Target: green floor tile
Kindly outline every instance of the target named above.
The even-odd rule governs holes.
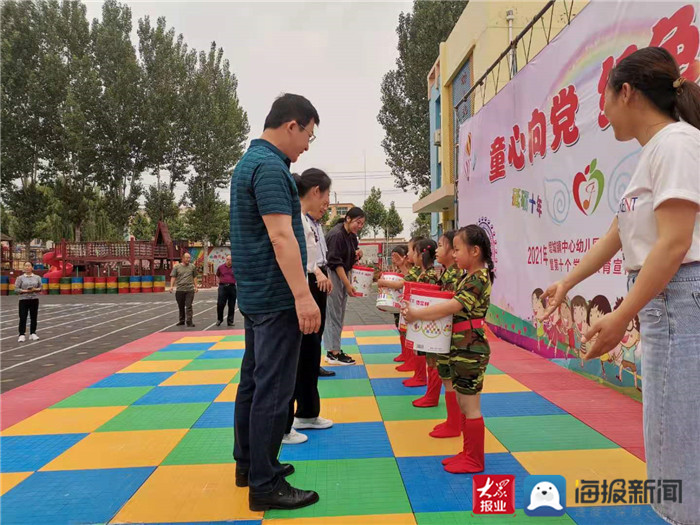
[[[194,360],[182,369],[184,371],[219,370],[224,369],[240,369],[242,361],[242,358],[224,358],[220,359],[202,359]]]
[[[230,382],[230,384],[239,384],[240,382],[240,376],[241,374],[240,369],[235,375]]]
[[[335,460],[327,461],[294,461],[296,472],[287,479],[294,487],[312,488],[319,493],[320,501],[314,505],[301,509],[289,511],[268,511],[265,515],[265,519],[282,518],[348,516],[411,513],[411,507],[394,457],[375,459]],[[359,517],[356,523],[363,523]]]
[[[488,375],[504,375],[504,372],[503,372],[492,365],[490,363],[487,367],[485,374]]]
[[[210,403],[187,403],[185,404],[172,404],[131,406],[100,427],[96,431],[122,431],[190,428],[208,407]]]
[[[526,515],[522,509],[516,509],[516,513],[512,515],[497,516],[491,515],[475,515],[468,511],[419,513],[415,514],[417,525],[473,525],[490,524],[494,525],[499,524],[524,525],[562,525],[575,524],[575,521],[567,515],[559,517],[531,517]]]
[[[150,361],[175,360],[191,360],[196,358],[204,352],[202,351],[160,351],[152,354],[141,360]]]
[[[155,387],[149,386],[144,387],[120,387],[98,388],[86,388],[51,407],[53,408],[68,408],[91,407],[122,406],[129,406],[148,392]]]
[[[561,415],[505,417],[486,418],[486,426],[503,445],[511,452],[532,451],[598,449],[619,448],[616,444],[569,414]]]
[[[365,331],[361,330],[355,330],[354,333],[355,338],[376,337],[395,336],[399,335],[397,330],[369,330]]]
[[[334,398],[355,397],[374,396],[373,392],[369,379],[351,379],[343,380],[333,379],[331,380],[322,380],[318,382],[318,390],[321,398]]]
[[[444,396],[441,396],[438,407],[424,408],[417,408],[412,405],[410,396],[377,396],[376,399],[384,421],[418,420],[431,419],[444,419],[446,416],[446,411],[444,403]],[[416,388],[417,393],[417,397],[424,393],[424,389]]]
[[[394,363],[394,358],[397,356],[398,352],[393,352],[389,353],[380,353],[362,354],[362,357],[365,364],[390,364]],[[396,366],[401,363],[396,362]]]
[[[245,341],[245,335],[241,334],[243,335],[234,335],[226,336],[219,342],[232,342]]]
[[[164,459],[163,465],[208,464],[235,463],[232,456],[233,444],[233,430],[229,428],[196,428],[189,431],[170,454]]]

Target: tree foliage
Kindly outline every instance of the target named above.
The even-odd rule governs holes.
[[[377,119],[386,131],[382,144],[397,187],[404,189],[412,188],[418,191],[430,186],[429,135],[429,106],[426,98],[427,86],[426,78],[439,53],[439,43],[446,40],[467,3],[460,1],[447,1],[431,2],[414,0],[412,13],[400,13],[397,29],[399,54],[395,68],[386,73],[381,83],[382,105]]]
[[[395,206],[394,200],[387,211],[383,228],[385,237],[388,238],[393,238],[403,231],[404,227],[403,222]]]
[[[375,239],[381,230],[382,231],[386,216],[387,211],[381,200],[381,190],[375,187],[372,187],[369,195],[364,202],[362,208],[366,215],[365,228],[372,231]]]

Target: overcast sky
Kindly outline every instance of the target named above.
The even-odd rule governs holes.
[[[318,138],[292,168],[299,172],[310,167],[318,167],[330,173],[338,202],[351,202],[361,206],[365,197],[365,155],[367,175],[367,195],[372,185],[381,188],[385,205],[394,200],[403,219],[406,236],[415,217],[410,206],[418,197],[395,188],[381,144],[385,133],[376,118],[380,108],[380,85],[383,74],[395,67],[397,38],[395,32],[400,12],[410,12],[413,2],[335,2],[311,3],[126,1],[132,10],[134,30],[131,37],[137,47],[137,20],[149,14],[153,24],[160,15],[166,17],[167,24],[183,35],[189,47],[205,51],[213,40],[223,49],[239,82],[238,95],[248,115],[252,139],[261,135],[265,117],[275,97],[285,91],[305,95],[318,110],[321,122],[316,134]],[[101,18],[101,2],[87,2],[88,19]]]

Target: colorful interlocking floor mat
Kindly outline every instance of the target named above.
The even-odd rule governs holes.
[[[297,511],[250,512],[247,503],[247,489],[235,488],[232,452],[234,405],[245,341],[241,331],[154,334],[2,395],[1,476],[1,518],[3,524],[104,523],[217,523],[302,525],[339,524],[403,524],[438,525],[482,523],[617,524],[661,523],[649,505],[631,504],[627,498],[613,504],[604,497],[589,504],[575,503],[578,482],[645,479],[641,404],[530,353],[492,338],[492,355],[481,403],[486,427],[486,475],[514,474],[515,514],[506,516],[473,514],[472,476],[446,474],[439,461],[461,450],[461,439],[430,439],[428,432],[445,417],[444,397],[436,408],[414,408],[410,402],[424,393],[424,388],[405,388],[401,380],[410,374],[396,372],[393,359],[401,350],[394,326],[349,326],[343,334],[343,348],[357,360],[357,366],[333,366],[336,376],[319,380],[323,416],[336,422],[330,430],[304,431],[310,438],[305,444],[281,447],[281,461],[293,463],[297,472],[288,479],[295,486],[319,491],[320,503]],[[564,475],[566,482],[565,515],[558,517],[531,517],[524,513],[526,478],[530,475]]]

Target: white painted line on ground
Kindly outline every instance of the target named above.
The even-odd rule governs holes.
[[[177,326],[177,322],[172,324],[168,325],[160,329],[153,333],[158,333],[167,330],[167,329],[172,327]],[[216,307],[216,305],[212,307],[202,311],[193,314],[193,318]],[[197,303],[200,304],[202,303]]]
[[[40,321],[37,327],[37,333],[40,331],[45,331],[56,327],[60,327],[67,324],[72,324],[78,321],[82,321],[97,317],[102,317],[110,313],[102,311],[98,314],[90,316],[85,317],[81,317],[75,320],[71,320],[48,326],[45,326],[41,318],[38,320]],[[16,334],[0,338],[0,341],[12,338],[17,336]],[[58,319],[59,317],[74,316],[76,314],[68,314],[66,315],[57,317],[52,319]],[[105,308],[111,308],[109,307],[102,307],[104,308],[90,310],[90,312],[101,310]],[[121,314],[131,309],[122,309]],[[88,313],[87,311],[84,313]]]
[[[0,355],[5,353],[20,349],[25,349],[30,346],[43,342],[66,336],[76,332],[85,330],[87,327],[83,327],[45,339],[30,343],[25,343],[13,348],[2,351],[0,351]],[[107,323],[111,323],[116,321],[136,315],[141,315],[152,310],[162,308],[162,306],[157,306],[159,307],[139,311],[123,316],[112,319],[99,323],[93,324],[88,328],[93,328]]]
[[[48,327],[43,324],[46,322],[53,321],[57,319],[68,317],[74,317],[82,313],[90,313],[109,308],[108,306],[104,306],[100,308],[89,308],[85,310],[72,310],[69,312],[62,315],[51,317],[45,318],[41,316],[41,307],[39,311],[38,329],[43,329],[52,328],[55,326],[59,326],[66,323],[60,323],[57,325],[48,326]],[[13,329],[11,330],[16,330],[17,326],[7,326],[2,328],[2,330]],[[103,312],[99,315],[104,315],[105,312]],[[9,337],[5,337],[0,340],[6,339]],[[86,319],[91,317],[87,317],[81,319]],[[29,316],[27,320],[29,324]]]
[[[0,323],[1,324],[10,323],[8,322],[16,323],[20,320],[18,314],[16,317],[3,319]],[[91,306],[89,305],[67,305],[69,304],[63,306],[70,306],[71,311],[75,311],[82,307]],[[61,313],[59,312],[50,312],[50,316],[56,313]],[[47,305],[42,306],[40,303],[40,310],[44,307]]]
[[[2,372],[54,355],[103,338],[126,329],[132,328],[139,325],[167,315],[171,315],[177,312],[177,310],[173,311],[170,311],[160,315],[123,327],[102,335],[93,338],[47,354],[33,358],[29,360],[15,364],[0,370]],[[206,311],[216,308],[215,306],[205,310]]]

